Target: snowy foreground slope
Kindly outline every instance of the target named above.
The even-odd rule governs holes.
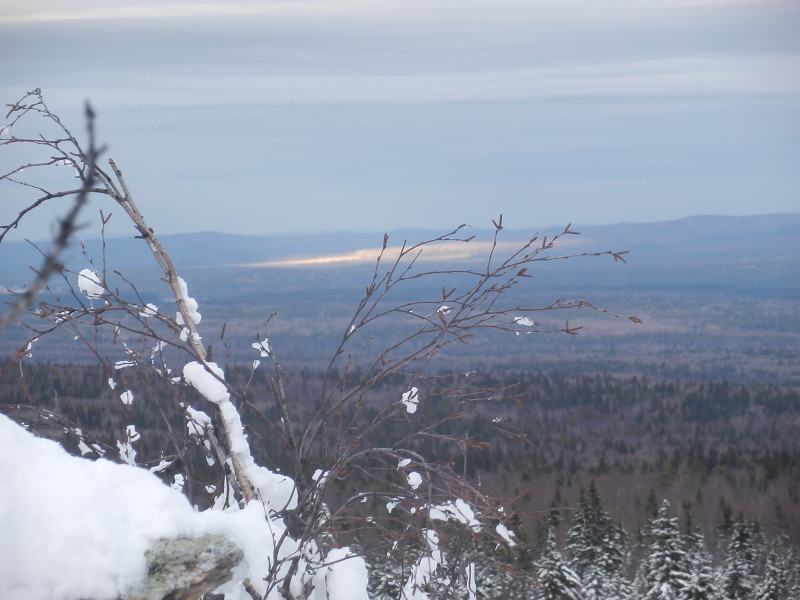
[[[36,437],[6,417],[0,414],[0,527],[5,542],[0,545],[0,598],[7,600],[68,599],[91,598],[98,600],[115,598],[138,584],[146,573],[145,552],[157,539],[218,533],[228,536],[244,551],[244,559],[222,591],[232,592],[228,597],[245,597],[241,582],[245,577],[260,585],[274,542],[265,523],[264,506],[257,502],[232,512],[216,510],[196,512],[180,492],[167,486],[146,470],[105,460],[90,461],[69,455],[56,442]],[[315,592],[331,598],[355,597],[353,588],[344,589],[335,582],[367,580],[363,560],[355,557],[326,567],[326,576],[318,579]],[[346,557],[347,549],[338,549],[332,561]]]

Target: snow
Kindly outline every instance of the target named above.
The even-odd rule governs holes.
[[[527,317],[522,316],[518,316],[514,318],[515,323],[522,326],[531,327],[536,325],[537,323]]]
[[[190,406],[186,406],[187,422],[187,432],[191,435],[195,435],[202,436],[205,430],[205,428],[211,424],[211,418],[205,412],[195,409]]]
[[[238,411],[231,402],[228,391],[224,383],[224,371],[214,362],[201,363],[193,361],[184,365],[183,373],[185,381],[196,389],[209,401],[217,405],[228,437],[230,453],[237,457],[247,477],[259,493],[260,497],[274,510],[291,509],[295,507],[297,502],[294,483],[291,478],[273,472],[266,468],[256,465],[252,458],[249,446]]]
[[[185,381],[200,392],[209,401],[216,404],[229,400],[229,395],[226,385],[218,379],[224,379],[224,372],[216,363],[210,362],[204,364],[196,361],[188,362],[184,367],[183,372]]]
[[[259,351],[262,358],[269,357],[270,349],[268,338],[266,338],[260,342],[255,342],[251,344],[252,348]]]
[[[501,523],[498,523],[495,529],[498,535],[511,547],[516,546],[516,542],[510,537],[513,535],[511,531]]]
[[[87,268],[80,271],[77,280],[79,290],[90,300],[102,297],[106,291],[98,275],[92,270]]]
[[[417,409],[419,401],[418,390],[416,387],[412,387],[409,391],[403,393],[401,399],[401,403],[404,404],[408,413],[411,414],[415,413]]]
[[[147,470],[102,459],[92,461],[69,455],[56,442],[36,437],[0,413],[0,479],[4,482],[0,496],[0,529],[4,537],[0,549],[0,597],[4,600],[67,600],[115,598],[134,587],[146,573],[145,552],[157,539],[218,533],[226,535],[242,549],[245,558],[233,572],[233,580],[217,590],[233,600],[249,598],[240,583],[247,577],[262,594],[267,590],[262,578],[268,571],[276,543],[286,531],[279,518],[266,519],[265,506],[255,501],[240,510],[195,512],[184,495],[166,485]],[[340,600],[345,598],[366,599],[366,569],[362,559],[352,556],[347,549],[330,551],[327,562],[332,562],[323,578],[329,598]],[[296,542],[287,536],[278,554],[282,559],[297,550]],[[180,477],[172,485],[179,487]]]
[[[194,324],[199,324],[201,320],[201,314],[197,311],[198,307],[198,304],[196,300],[188,295],[188,287],[185,281],[180,277],[178,277],[178,283],[180,291],[180,298],[184,301],[189,318],[193,321]],[[184,320],[179,310],[176,314],[176,322],[180,325],[184,325]]]
[[[414,471],[407,476],[408,483],[412,489],[416,490],[422,483],[422,477],[418,472]]]
[[[151,303],[147,303],[143,309],[139,313],[140,317],[146,318],[157,315],[157,306]]]
[[[140,440],[140,435],[136,430],[135,425],[128,425],[126,428],[126,439],[123,441],[117,439],[117,445],[121,459],[126,463],[130,465],[135,465],[135,459],[137,452],[133,447],[133,442]]]
[[[0,527],[5,541],[0,546],[0,596],[6,600],[113,598],[139,580],[145,570],[144,551],[160,537],[195,533],[199,521],[185,497],[169,489],[147,471],[101,459],[94,462],[68,455],[56,442],[37,438],[6,417],[0,414],[0,477],[4,483],[0,499]]]
[[[431,530],[425,530],[425,535],[429,549],[428,553],[421,556],[413,568],[412,572],[403,589],[400,596],[401,600],[430,600],[430,596],[426,591],[428,584],[435,576],[435,572],[437,568],[443,561],[443,556],[441,550],[439,550],[439,538],[435,531]]]
[[[133,400],[133,394],[132,392],[128,390],[129,391],[125,391],[120,394],[120,400],[126,405],[131,405]]]
[[[482,529],[482,526],[475,516],[474,512],[468,504],[462,499],[458,498],[455,502],[449,501],[444,504],[431,507],[429,511],[429,515],[431,519],[444,521],[455,520],[473,529],[473,531],[478,532]]]
[[[297,507],[297,499],[294,481],[289,477],[274,472],[264,467],[258,466],[251,462],[245,466],[246,474],[264,502],[273,510],[280,511],[286,509],[291,510]]]
[[[185,478],[183,474],[179,473],[174,475],[174,479],[173,483],[170,487],[178,491],[178,492],[182,492],[185,482]]]
[[[91,447],[85,443],[82,430],[79,428],[75,428],[74,432],[78,437],[78,447],[80,451],[82,456],[93,452]]]
[[[92,448],[86,444],[84,440],[83,439],[79,439],[78,446],[82,456],[83,456],[92,452]]]
[[[318,571],[314,579],[315,588],[311,600],[369,600],[367,593],[368,576],[365,562],[362,557],[351,555],[349,547],[331,549],[325,560],[328,566]]]
[[[28,358],[32,357],[32,355],[30,351],[34,342],[38,341],[39,337],[34,337],[27,343],[24,349],[25,357],[29,357]]]
[[[469,563],[465,570],[465,574],[466,584],[468,595],[468,600],[477,600],[477,585],[475,575],[475,563]]]
[[[302,547],[288,535],[279,511],[298,505],[293,479],[254,464],[241,421],[224,384],[224,371],[214,363],[189,362],[183,369],[184,380],[218,407],[231,454],[235,456],[256,491],[257,500],[223,510],[219,507],[198,513],[180,492],[185,482],[182,474],[176,474],[171,486],[166,485],[152,472],[135,466],[136,451],[133,445],[140,437],[134,425],[128,425],[118,445],[122,459],[130,464],[117,464],[104,459],[93,461],[69,455],[55,442],[35,436],[0,414],[0,527],[4,539],[0,547],[0,597],[4,600],[66,600],[115,598],[132,590],[146,574],[145,551],[160,539],[218,533],[226,535],[242,549],[245,557],[232,573],[233,579],[216,590],[230,600],[244,600],[250,597],[241,583],[247,578],[262,597],[266,594],[265,575],[270,574],[273,560],[284,561],[273,575],[279,579],[286,576],[290,558],[302,550],[303,558],[289,588],[297,595],[303,590],[303,580],[313,582],[312,600],[367,600],[367,568],[363,558],[353,555],[348,548],[331,549],[326,558],[312,541]],[[187,428],[198,433],[212,421],[205,412],[186,406]],[[428,561],[441,562],[437,535],[430,530]],[[436,565],[419,566],[416,577],[430,577]],[[321,482],[329,474],[321,470],[314,478]],[[278,590],[273,590],[266,600],[279,600]],[[422,479],[417,473],[411,473],[409,483]]]

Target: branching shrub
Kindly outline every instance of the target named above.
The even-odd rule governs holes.
[[[385,235],[372,275],[329,360],[310,416],[286,391],[278,340],[269,333],[275,315],[267,317],[252,346],[255,360],[243,377],[233,377],[212,360],[202,338],[201,309],[159,238],[140,211],[119,166],[111,159],[103,168],[94,139],[92,111],[87,107],[88,144],[84,147],[34,90],[10,106],[0,143],[6,156],[32,158],[0,176],[0,183],[34,195],[0,230],[0,243],[32,213],[69,200],[58,232],[25,290],[13,297],[0,317],[0,329],[20,322],[36,341],[63,329],[90,350],[106,371],[111,392],[128,422],[116,435],[116,451],[101,448],[94,438],[103,434],[65,425],[80,443],[109,458],[149,468],[211,510],[237,511],[255,503],[263,507],[263,527],[272,533],[266,572],[250,572],[238,582],[240,593],[256,597],[309,598],[323,591],[336,598],[338,577],[363,570],[353,555],[362,554],[373,569],[372,593],[394,593],[405,599],[477,597],[476,562],[480,559],[479,574],[491,569],[524,584],[528,572],[514,567],[515,538],[508,504],[481,491],[467,476],[467,453],[481,451],[482,440],[448,433],[450,425],[469,413],[484,417],[489,427],[524,443],[525,436],[490,416],[492,399],[513,397],[513,388],[476,386],[469,368],[447,373],[437,369],[437,358],[445,348],[467,344],[485,332],[577,334],[580,328],[567,320],[557,329],[539,327],[537,314],[588,309],[619,317],[584,300],[558,299],[541,307],[510,304],[510,289],[524,284],[539,262],[604,255],[624,263],[624,252],[557,253],[560,240],[578,234],[569,226],[553,237],[536,235],[507,255],[501,255],[502,216],[495,223],[492,244],[481,266],[425,270],[424,255],[442,244],[468,244],[473,238],[465,224],[434,238],[393,248]],[[107,224],[111,208],[121,207],[141,241],[150,249],[175,305],[169,309],[146,302],[133,282],[100,257],[85,255],[86,267],[74,273],[60,265],[60,257],[74,236],[78,217],[90,195],[107,199],[101,222]],[[280,473],[257,464],[241,418],[244,411],[276,439],[290,472]],[[140,454],[142,420],[171,433],[167,446]],[[452,461],[438,460],[417,450],[429,439],[453,449],[449,454],[463,457],[460,473]],[[255,401],[248,391],[251,380],[262,375],[268,379],[272,397]],[[420,281],[431,282],[436,294],[408,300],[405,286]],[[48,134],[14,136],[38,117],[47,121]],[[71,166],[75,185],[49,182],[53,170]],[[375,337],[377,326],[389,322],[397,325],[398,338]],[[374,393],[376,387],[389,380],[396,386],[396,398]],[[348,592],[352,598],[365,596],[366,578],[357,592]],[[108,342],[119,350],[113,357],[103,353]],[[14,359],[22,362],[30,350],[30,342]],[[60,277],[65,293],[48,285]]]

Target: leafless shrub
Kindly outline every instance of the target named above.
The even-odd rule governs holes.
[[[444,349],[468,343],[483,332],[577,334],[580,328],[565,319],[563,327],[543,328],[536,322],[537,314],[587,309],[619,317],[584,300],[557,300],[540,307],[508,305],[509,290],[524,283],[539,262],[605,255],[624,263],[624,252],[556,253],[560,239],[578,234],[569,226],[553,237],[535,235],[506,257],[499,254],[503,217],[495,221],[491,249],[480,267],[426,270],[421,259],[429,249],[445,243],[469,244],[472,239],[465,224],[444,235],[416,243],[404,243],[395,254],[386,235],[371,278],[329,360],[312,416],[306,419],[286,390],[277,341],[270,334],[271,315],[252,346],[271,367],[253,366],[250,379],[262,373],[268,378],[279,420],[272,419],[249,398],[247,381],[226,380],[223,371],[209,359],[200,334],[198,309],[176,267],[137,206],[120,168],[110,159],[108,171],[97,163],[91,110],[87,108],[89,142],[86,150],[46,105],[37,89],[11,105],[0,146],[34,148],[44,156],[1,175],[1,179],[37,196],[0,230],[0,244],[10,230],[19,227],[30,213],[58,198],[72,198],[72,205],[31,284],[0,317],[0,329],[30,312],[26,325],[37,340],[56,330],[66,330],[95,354],[123,406],[131,403],[125,372],[141,378],[147,390],[152,377],[169,382],[175,393],[168,397],[149,387],[149,404],[173,439],[156,471],[180,471],[192,491],[200,487],[186,457],[190,448],[200,448],[219,475],[208,502],[217,506],[261,502],[288,526],[276,542],[263,596],[277,588],[285,598],[309,597],[312,578],[308,571],[324,562],[325,550],[337,546],[339,538],[360,538],[368,557],[392,550],[407,597],[416,585],[432,598],[453,597],[457,590],[474,598],[474,563],[479,555],[487,562],[487,544],[504,547],[506,560],[492,559],[500,570],[506,567],[524,579],[526,573],[512,570],[515,536],[505,525],[511,514],[508,502],[488,496],[465,475],[469,453],[481,451],[481,440],[449,433],[447,428],[469,413],[488,418],[493,428],[524,443],[525,436],[486,414],[492,399],[513,397],[514,389],[475,387],[469,369],[444,374],[436,370],[436,359]],[[176,305],[174,315],[146,303],[131,280],[86,256],[88,267],[75,274],[59,265],[59,257],[74,233],[76,218],[90,194],[107,197],[111,207],[119,206],[152,252]],[[291,498],[278,505],[253,478],[253,461],[238,414],[246,409],[273,433],[291,460]],[[39,171],[63,164],[74,167],[78,186],[53,191],[35,182]],[[436,460],[415,450],[415,442],[428,438],[450,446],[461,459],[464,472],[458,473],[453,462]],[[58,135],[18,138],[12,133],[21,120],[41,116],[55,127]],[[116,438],[121,459],[136,465],[137,431],[133,422]],[[370,392],[389,376],[403,383],[404,392],[393,401],[375,401]],[[401,292],[410,281],[435,281],[441,293],[408,301]],[[403,333],[397,340],[373,337],[375,325],[395,319]],[[196,386],[214,410],[213,419],[193,407],[188,394],[190,385]],[[103,355],[98,341],[105,335],[123,349],[116,360]],[[42,294],[52,277],[62,277],[67,292]],[[448,407],[441,417],[426,418],[426,403]],[[371,514],[362,507],[369,501],[385,508]],[[244,582],[249,594],[258,596],[252,582]],[[417,554],[400,551],[411,544],[417,546]],[[297,551],[282,552],[289,543],[297,545]],[[22,361],[28,349],[22,348],[16,358]]]

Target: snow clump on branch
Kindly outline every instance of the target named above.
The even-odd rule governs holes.
[[[364,558],[350,554],[349,547],[331,549],[326,558],[327,567],[319,570],[314,578],[314,589],[313,599],[332,600],[370,600],[367,592],[368,574]]]
[[[147,318],[158,315],[158,310],[157,306],[151,303],[147,303],[142,309],[139,313],[140,317]]]
[[[269,357],[270,353],[269,339],[265,338],[262,342],[255,342],[251,344],[252,348],[260,352],[261,357],[264,358]]]
[[[415,490],[422,484],[422,477],[417,471],[412,471],[407,477],[407,481],[410,487]]]
[[[80,271],[77,280],[79,290],[90,300],[101,298],[105,293],[105,289],[98,275],[92,270],[87,268]]]
[[[413,387],[408,391],[403,393],[401,399],[401,403],[404,404],[408,413],[411,414],[415,413],[417,409],[419,401],[418,388]]]
[[[456,502],[449,501],[444,504],[431,507],[429,511],[429,515],[432,520],[448,521],[451,520],[457,521],[469,527],[476,532],[480,532],[482,528],[481,524],[477,519],[471,507],[463,499],[459,498],[454,501]]]
[[[180,277],[178,277],[178,283],[180,290],[180,298],[184,301],[188,315],[195,325],[199,324],[201,320],[201,315],[198,311],[198,304],[196,300],[188,295],[188,288],[186,282]],[[176,314],[176,322],[180,325],[185,324],[182,315],[179,310]]]
[[[190,385],[199,391],[201,395],[209,401],[218,405],[229,400],[229,393],[227,388],[223,382],[224,378],[224,372],[216,363],[210,362],[203,364],[193,360],[185,365],[183,371],[185,381]]]
[[[230,400],[229,392],[224,382],[224,371],[214,362],[200,363],[193,360],[184,366],[183,373],[185,381],[200,392],[207,400],[217,405],[228,436],[231,454],[235,456],[243,467],[246,476],[258,491],[261,499],[275,510],[292,509],[296,507],[297,501],[294,482],[291,478],[276,473],[264,467],[258,466],[252,457],[249,446],[238,411]]]

